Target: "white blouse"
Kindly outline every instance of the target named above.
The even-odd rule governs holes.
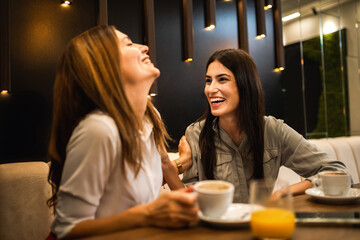
[[[78,125],[74,130],[67,145],[66,152],[66,157],[58,194],[58,200],[55,211],[55,218],[51,227],[52,232],[59,238],[65,237],[73,228],[78,223],[88,219],[102,218],[114,215],[134,206],[153,201],[158,197],[161,187],[163,178],[161,166],[161,157],[157,150],[153,134],[153,125],[146,120],[143,120],[144,129],[141,134],[143,163],[136,177],[127,164],[125,164],[126,177],[122,174],[120,162],[125,160],[121,158],[121,143],[117,126],[111,117],[100,111],[94,111],[86,116]]]

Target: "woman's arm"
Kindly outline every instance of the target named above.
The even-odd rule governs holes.
[[[163,174],[164,180],[164,184],[167,183],[170,189],[173,190],[180,189],[184,187],[184,185],[181,181],[178,174],[178,170],[176,166],[175,168],[172,163],[175,161],[170,161],[169,157],[165,149],[161,155],[161,161]]]
[[[185,136],[182,136],[182,137],[179,142],[178,148],[179,154],[179,158],[176,160],[181,164],[182,172],[180,170],[176,161],[171,161],[173,167],[176,171],[178,174],[182,174],[183,172],[187,170],[192,166],[192,162],[191,149],[187,141]]]
[[[304,194],[306,189],[312,188],[312,184],[309,180],[306,180],[290,185],[289,188],[290,191],[294,196]],[[271,199],[275,200],[280,198],[281,197],[283,193],[282,193],[281,189],[276,191],[272,194]]]
[[[198,221],[198,217],[197,215],[198,209],[195,205],[196,200],[196,196],[189,193],[193,191],[192,187],[162,194],[153,202],[136,206],[111,217],[87,220],[78,223],[66,237],[69,238],[76,238],[96,235],[114,232],[137,227],[151,226],[162,227],[178,228],[187,226]]]

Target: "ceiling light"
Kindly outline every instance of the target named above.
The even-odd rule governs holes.
[[[61,0],[61,5],[65,7],[70,6],[72,4],[72,0]]]
[[[300,13],[298,12],[291,14],[282,18],[282,21],[285,22],[298,17],[300,16]]]

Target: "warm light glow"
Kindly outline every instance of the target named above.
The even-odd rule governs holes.
[[[3,90],[2,89],[1,94],[8,94],[8,90]]]
[[[270,5],[265,6],[264,9],[267,10],[272,8],[272,5],[268,4]]]
[[[215,24],[214,26],[213,24],[205,28],[206,30],[210,31],[214,29],[215,29]]]
[[[274,72],[279,72],[284,70],[284,67],[278,67],[280,68],[276,68],[275,67]]]
[[[282,21],[285,22],[298,17],[300,16],[300,13],[298,12],[291,14],[282,18]]]
[[[71,2],[72,1],[66,0],[61,2],[63,3],[61,4],[63,7],[67,7],[70,6]]]
[[[323,33],[326,34],[332,33],[337,31],[338,29],[336,25],[334,24],[336,23],[330,22],[326,22],[324,25]]]
[[[186,62],[190,62],[194,60],[191,58],[189,58],[184,61]]]
[[[150,96],[153,97],[157,96],[157,94],[155,93],[150,93]]]
[[[231,2],[233,0],[224,0],[224,2]]]
[[[265,38],[267,36],[265,34],[262,34],[255,37],[258,39]]]
[[[358,29],[358,23],[355,24],[356,29]]]

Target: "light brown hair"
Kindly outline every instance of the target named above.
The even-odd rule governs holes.
[[[125,160],[136,175],[140,170],[142,161],[139,131],[141,123],[137,118],[125,94],[122,84],[120,66],[120,49],[115,27],[111,26],[97,26],[77,36],[70,42],[59,61],[55,80],[54,91],[53,116],[51,134],[48,152],[51,164],[48,180],[53,189],[53,195],[48,202],[48,206],[55,206],[63,168],[66,157],[66,146],[74,129],[85,116],[93,110],[98,109],[112,117],[118,129],[121,142],[121,155],[120,162],[125,175],[124,166]],[[166,147],[169,136],[160,117],[149,99],[145,114],[152,123],[156,145],[159,151]]]

